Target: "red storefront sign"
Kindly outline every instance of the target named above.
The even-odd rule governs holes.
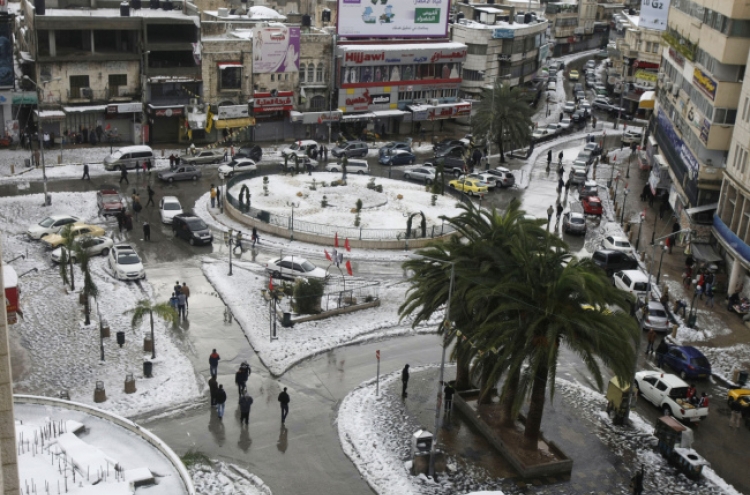
[[[255,92],[253,108],[255,113],[266,112],[289,111],[294,110],[294,95],[293,91],[281,91],[272,93],[266,92]]]
[[[159,117],[168,117],[183,116],[183,107],[176,107],[174,108],[165,108],[153,109],[154,116]]]
[[[647,69],[657,69],[660,67],[658,63],[647,62],[645,61],[635,60],[632,65],[636,68]]]

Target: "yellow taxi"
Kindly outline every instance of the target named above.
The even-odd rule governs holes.
[[[465,178],[449,181],[449,187],[465,193],[469,195],[473,195],[475,196],[487,194],[488,190],[487,184],[477,179]]]
[[[571,70],[569,73],[569,80],[572,81],[578,81],[580,77],[580,75],[578,71],[576,70]]]
[[[74,238],[82,236],[105,236],[105,230],[99,226],[86,224],[81,222],[77,222],[71,225],[71,233]],[[46,236],[42,240],[42,242],[47,248],[52,249],[56,248],[63,244],[64,240],[61,234],[51,234]]]

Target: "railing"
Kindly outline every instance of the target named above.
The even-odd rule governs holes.
[[[228,182],[226,188],[226,200],[235,208],[245,216],[286,230],[307,233],[327,237],[335,237],[363,240],[396,240],[426,238],[436,238],[452,233],[456,230],[450,225],[444,222],[438,225],[427,225],[423,237],[421,226],[421,216],[417,214],[413,217],[411,231],[407,237],[407,218],[404,218],[404,229],[377,229],[358,227],[349,227],[316,223],[299,220],[295,218],[293,224],[291,216],[281,215],[276,214],[240,203],[239,199],[230,193],[231,188],[237,183],[254,177],[253,172],[233,176]],[[462,201],[470,201],[465,195],[446,187],[446,192],[456,197]]]

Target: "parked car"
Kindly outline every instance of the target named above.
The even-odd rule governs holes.
[[[460,141],[455,142],[457,143],[447,146],[434,147],[434,156],[440,158],[440,157],[451,156],[459,157],[463,158],[466,153],[467,147]]]
[[[577,156],[577,160],[582,160],[586,162],[587,167],[592,164],[593,164],[594,158],[595,158],[592,151],[584,148],[584,149],[579,152]]]
[[[146,279],[146,274],[142,261],[133,247],[128,244],[117,244],[111,250],[108,258],[108,262],[116,279],[121,280],[131,280]]]
[[[263,156],[262,148],[258,145],[248,144],[243,146],[236,152],[232,158],[234,160],[245,159],[249,159],[256,163],[256,164],[262,160],[262,154]]]
[[[734,402],[740,402],[742,416],[745,418],[745,424],[750,426],[750,389],[741,388],[739,389],[730,389],[727,394],[727,405],[731,407]]]
[[[638,268],[638,262],[632,255],[619,251],[605,249],[601,249],[594,252],[592,256],[592,262],[604,270],[608,276],[612,276],[615,272],[623,270],[634,270]]]
[[[580,76],[578,71],[576,70],[570,70],[569,75],[569,80],[572,81],[578,81]]]
[[[304,258],[295,256],[286,256],[286,257],[275,259],[266,263],[265,268],[268,273],[275,278],[293,278],[302,277],[323,280],[327,278],[327,271],[316,266]]]
[[[593,113],[593,109],[591,105],[588,101],[584,100],[579,103],[579,108],[583,110],[585,113],[586,118],[589,118]]]
[[[639,298],[643,297],[647,297],[650,290],[650,285],[647,276],[638,270],[623,270],[615,273],[613,277],[614,284],[617,288],[630,293]]]
[[[663,304],[659,301],[650,300],[644,305],[636,310],[636,316],[642,329],[647,330],[653,329],[658,332],[668,332],[670,324],[667,312],[666,312]]]
[[[574,93],[577,101],[580,102],[586,99],[586,97],[585,92],[581,90]]]
[[[628,126],[626,130],[623,133],[622,138],[622,142],[628,144],[636,143],[640,144],[642,139],[643,133],[643,127]]]
[[[632,253],[632,247],[629,241],[626,237],[612,235],[610,234],[603,239],[601,244],[604,249],[610,249],[628,253]]]
[[[436,156],[442,156],[440,152],[456,146],[460,146],[465,147],[465,146],[462,140],[450,139],[445,139],[433,145],[433,150]]]
[[[369,166],[366,160],[356,159],[349,159],[347,162],[347,173],[354,173],[362,175],[363,174],[369,174],[370,171]],[[343,168],[342,163],[332,162],[326,165],[325,170],[329,172],[343,172]]]
[[[586,80],[586,87],[590,89],[593,89],[597,83],[596,79],[592,77],[591,78],[587,77]]]
[[[223,149],[205,149],[201,150],[196,150],[195,154],[187,154],[179,157],[180,163],[188,165],[213,164],[217,164],[224,161],[224,153]]]
[[[230,163],[222,165],[218,168],[218,175],[220,179],[228,178],[232,177],[236,174],[257,171],[257,166],[256,162],[248,158],[235,158]]]
[[[187,240],[191,245],[202,244],[210,244],[213,240],[213,236],[208,227],[202,219],[194,214],[183,213],[173,216],[172,229],[175,236]]]
[[[604,96],[606,97],[608,93],[607,90],[606,86],[603,84],[599,83],[594,86],[594,90],[597,95],[600,96]]]
[[[163,196],[159,202],[159,210],[162,223],[167,224],[172,224],[174,216],[184,213],[178,198],[174,196]]]
[[[585,234],[587,230],[587,226],[585,218],[583,214],[576,212],[566,212],[563,216],[563,232],[568,233]]]
[[[577,109],[571,116],[571,120],[576,124],[581,125],[587,120],[588,116],[584,110],[582,109]]]
[[[134,169],[136,166],[141,167],[144,160],[154,160],[155,158],[153,151],[149,146],[141,145],[123,147],[116,150],[104,159],[104,170],[111,171],[129,169]]]
[[[547,84],[547,90],[550,91],[556,91],[556,81],[554,80],[550,80]]]
[[[589,196],[598,196],[598,185],[596,181],[591,180],[587,180],[587,181],[580,185],[578,189],[579,199],[582,199]]]
[[[47,235],[59,233],[65,225],[80,222],[80,218],[75,216],[64,214],[57,214],[46,217],[37,224],[31,226],[27,229],[26,234],[30,239],[38,240]]]
[[[583,91],[584,91],[584,87],[583,84],[579,83],[576,83],[573,88],[573,92],[576,93]]]
[[[585,65],[586,68],[589,69],[594,69],[596,64],[597,63],[593,60],[588,60]]]
[[[80,222],[76,222],[71,225],[71,234],[73,238],[88,236],[104,236],[105,232],[104,229],[96,225],[90,225]],[[60,232],[56,234],[50,234],[42,238],[42,243],[49,249],[53,249],[63,244],[64,240]]]
[[[573,185],[584,184],[588,179],[586,170],[587,169],[575,166],[570,167],[569,180]]]
[[[693,379],[708,378],[712,373],[712,368],[710,362],[699,350],[692,346],[688,346],[669,345],[668,351],[664,356],[665,363],[678,374],[683,380],[688,379]]]
[[[466,172],[465,149],[461,144],[457,146],[453,146],[445,150],[441,150],[440,154],[435,157],[434,161],[443,165],[445,174],[452,174],[457,177]]]
[[[547,127],[548,131],[556,135],[561,134],[563,133],[564,129],[564,128],[561,124],[552,122],[554,123],[551,123],[547,124]]]
[[[101,216],[115,216],[126,208],[126,203],[115,185],[102,184],[97,192],[97,204],[100,217]]]
[[[490,183],[490,181],[485,180],[484,174],[480,173],[470,173],[462,175],[458,179],[473,179],[479,182],[479,185],[487,187],[488,191],[493,190],[496,185],[496,182],[493,178]]]
[[[687,398],[688,384],[675,375],[663,373],[662,371],[640,371],[635,374],[635,380],[639,393],[650,402],[660,409],[665,416],[673,416],[682,421],[695,423],[707,418],[708,414],[708,407],[700,408],[688,403]]]
[[[82,244],[90,256],[94,256],[99,255],[106,256],[114,244],[111,238],[100,236],[95,237],[86,237],[80,238],[76,242]],[[68,255],[67,250],[63,245],[51,251],[51,258],[53,262],[58,263],[62,260],[63,251],[66,255],[66,259],[68,259]],[[74,251],[70,254],[70,258],[73,263],[77,263],[78,254]]]
[[[574,113],[577,108],[577,103],[574,101],[566,101],[563,107],[563,112],[568,113]]]
[[[474,179],[457,179],[449,182],[449,187],[465,193],[471,196],[477,196],[481,194],[486,194],[488,191],[488,187],[478,180]]]
[[[497,167],[496,169],[492,169],[487,171],[486,173],[494,176],[497,185],[501,187],[510,187],[514,186],[516,182],[514,174],[508,169],[504,167]]]
[[[551,138],[554,134],[549,131],[546,127],[539,127],[533,131],[531,138],[533,142],[540,142]]]
[[[589,168],[591,164],[585,157],[577,157],[572,164],[574,169],[581,170],[588,172]],[[587,177],[580,182],[577,182],[577,184],[582,184],[587,180]]]
[[[601,155],[602,151],[602,149],[597,142],[590,142],[585,145],[584,150],[592,151],[590,152],[594,155],[592,156],[597,156]]]
[[[384,155],[379,158],[379,162],[384,165],[391,166],[397,165],[412,164],[416,163],[416,156],[411,152],[404,150],[395,150],[388,154]]]
[[[412,149],[409,143],[405,142],[391,142],[387,143],[379,149],[379,157],[381,157],[389,151],[394,150],[403,150],[407,151],[412,152]]]
[[[331,154],[335,157],[339,157],[346,156],[350,158],[355,157],[366,157],[369,150],[367,143],[360,141],[350,141],[339,144],[331,150]]]
[[[312,150],[318,148],[318,143],[313,140],[300,140],[283,149],[281,152],[282,157],[290,158],[294,155],[301,156],[309,156]]]
[[[316,168],[319,162],[308,157],[309,156],[297,155],[292,155],[290,159],[287,161],[286,165],[283,163],[280,164],[282,170],[289,172],[294,170],[298,166],[300,171],[313,170]],[[296,160],[292,157],[297,156]],[[300,163],[297,166],[297,160]]]
[[[571,119],[566,117],[562,119],[559,123],[563,128],[566,131],[571,129],[573,124],[572,120]]]
[[[608,111],[611,109],[611,103],[608,97],[598,96],[593,100],[593,107],[601,110]]]
[[[586,196],[581,201],[584,213],[584,214],[589,215],[602,216],[603,212],[601,200],[598,196]]]
[[[169,170],[161,171],[157,175],[160,180],[170,182],[182,180],[191,180],[195,181],[203,175],[200,169],[193,166],[185,165],[181,165],[173,171]]]
[[[404,173],[404,179],[407,180],[412,180],[412,179],[424,182],[427,184],[430,184],[434,182],[436,178],[436,171],[434,167],[423,166],[419,166],[414,168],[406,170]]]

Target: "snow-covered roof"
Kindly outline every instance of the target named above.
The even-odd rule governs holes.
[[[515,30],[525,29],[533,26],[544,25],[546,26],[547,22],[546,19],[539,19],[539,22],[526,24],[522,23],[511,23],[504,21],[498,21],[494,24],[490,24],[482,23],[466,19],[461,19],[457,25],[464,26],[473,29],[481,29],[492,30],[500,28],[504,29]]]
[[[3,280],[4,288],[17,287],[18,281],[18,277],[16,272],[14,268],[7,264],[2,264],[3,272]]]
[[[34,110],[35,114],[40,118],[45,119],[63,119],[67,116],[63,111],[55,110],[41,110],[43,111]]]
[[[414,43],[407,43],[395,45],[340,45],[336,48],[342,52],[352,51],[359,52],[391,50],[397,50],[405,52],[409,50],[428,50],[432,49],[449,50],[462,50],[466,48],[466,44],[455,42],[444,42],[440,43],[426,43],[422,44]]]
[[[47,18],[58,17],[86,17],[109,18],[121,18],[120,9],[108,8],[86,9],[65,9],[47,8],[43,17]],[[199,17],[185,14],[180,10],[170,10],[141,8],[143,9],[130,9],[130,17],[166,18],[175,19],[181,18],[186,20],[190,20],[198,24],[199,22]]]
[[[248,18],[254,20],[269,19],[286,20],[286,16],[283,15],[272,9],[268,7],[262,6],[252,6],[248,11]]]
[[[240,39],[249,40],[253,38],[253,30],[247,29],[237,29],[237,30],[230,31],[229,36]]]
[[[72,113],[104,111],[107,109],[107,105],[93,105],[89,106],[81,106],[63,107],[64,113]]]

